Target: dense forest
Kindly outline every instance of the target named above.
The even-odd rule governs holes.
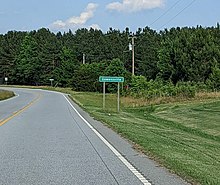
[[[131,33],[128,27],[123,31],[117,30],[110,28],[105,34],[100,30],[82,28],[73,33],[72,31],[54,33],[47,29],[43,28],[36,31],[25,32],[15,31],[10,31],[5,34],[0,34],[0,83],[4,83],[5,76],[8,78],[8,84],[32,85],[50,85],[50,79],[54,79],[54,85],[64,87],[68,86],[80,91],[101,91],[101,85],[98,81],[99,75],[105,75],[124,76],[126,80],[125,85],[130,87],[134,91],[145,90],[150,89],[153,85],[156,89],[163,86],[168,88],[180,86],[182,84],[190,86],[194,84],[213,90],[220,90],[220,25],[210,27],[203,27],[199,26],[190,28],[188,27],[167,29],[157,32],[148,27],[140,28],[134,33],[135,37],[135,76],[132,77],[132,53],[129,49],[129,43],[131,43]],[[108,90],[114,89],[114,85],[109,85]],[[167,93],[167,89],[163,91]],[[175,94],[177,92],[171,91]]]

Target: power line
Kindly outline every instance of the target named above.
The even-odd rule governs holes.
[[[179,12],[167,22],[160,27],[159,29],[160,29],[169,23],[179,15],[185,10],[191,6],[196,0],[194,0],[190,3]],[[154,21],[149,26],[153,24],[165,15],[172,9],[181,1],[183,0],[179,0],[175,3],[166,11],[159,17]],[[145,38],[141,38],[140,40],[138,45],[137,45],[138,47],[141,43],[140,42],[141,41]]]
[[[183,0],[179,0],[175,3],[166,11],[160,16],[152,22],[149,26],[151,26],[164,16],[168,13],[169,13],[169,11],[173,9],[180,1],[181,1]]]
[[[174,19],[179,15],[193,4],[196,0],[194,0],[191,2],[186,6],[179,12],[167,22],[158,29],[160,29],[166,25]],[[150,26],[156,22],[165,15],[172,9],[181,1],[183,0],[179,0],[174,4],[172,5],[174,6],[172,6],[159,17],[154,21],[152,21],[154,22],[150,24]],[[132,38],[132,47],[133,45],[132,49],[133,53],[133,57],[131,58],[133,58],[132,67],[132,73],[134,76],[134,38]],[[139,42],[138,47],[140,44]],[[142,37],[141,41],[143,39]]]
[[[159,28],[160,29],[165,26],[173,20],[179,15],[193,4],[196,0],[194,0],[190,3],[179,12],[173,17]]]
[[[150,27],[151,26],[164,16],[172,10],[178,3],[182,1],[183,0],[179,0],[177,1],[167,10],[160,16],[152,22],[149,26]],[[141,43],[140,42],[144,39],[142,38],[139,42],[139,44],[137,45],[138,47]]]

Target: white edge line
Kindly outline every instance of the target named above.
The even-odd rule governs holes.
[[[102,135],[95,129],[94,128],[85,118],[81,115],[71,103],[64,94],[63,95],[66,100],[70,105],[72,108],[78,115],[88,126],[104,143],[122,162],[140,181],[145,185],[151,185],[151,183],[139,172],[138,171],[135,167],[131,164],[116,150]]]

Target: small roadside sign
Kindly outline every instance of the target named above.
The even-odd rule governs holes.
[[[102,82],[103,84],[103,109],[105,109],[105,93],[106,95],[105,90],[105,85],[106,87],[105,83],[108,82],[106,83],[117,82],[118,84],[118,96],[117,101],[118,113],[120,110],[120,87],[119,83],[123,83],[124,81],[124,77],[120,77],[104,76],[100,76],[99,78],[99,82]]]
[[[124,77],[118,77],[104,76],[100,76],[99,78],[99,82],[120,82],[118,83],[124,82]]]

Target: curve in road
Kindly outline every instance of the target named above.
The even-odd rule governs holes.
[[[146,157],[133,150],[131,145],[126,141],[109,129],[93,119],[75,104],[68,99],[68,97],[60,93],[39,90],[13,89],[19,97],[4,102],[0,102],[0,120],[2,119],[0,130],[0,182],[5,185],[10,184],[19,184],[23,185],[30,184],[92,184],[100,185],[115,184],[125,185],[126,184],[136,185],[143,184],[147,185],[154,184],[167,184],[183,185],[188,184],[176,176],[171,174],[164,169],[160,168]]]

